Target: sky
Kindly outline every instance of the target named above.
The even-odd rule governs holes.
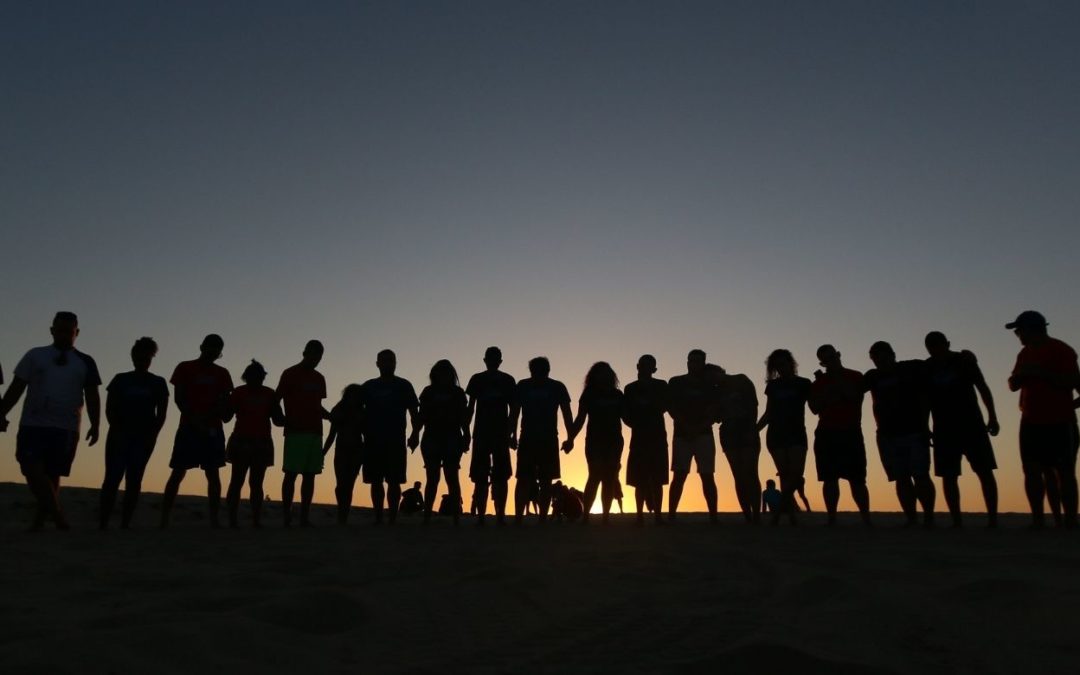
[[[507,372],[523,378],[529,357],[546,355],[576,401],[588,365],[607,359],[626,383],[640,354],[655,353],[662,378],[684,372],[686,351],[697,346],[729,371],[747,373],[763,391],[764,358],[774,347],[789,347],[809,375],[819,343],[834,343],[850,368],[869,369],[869,344],[888,339],[902,358],[922,358],[925,332],[942,329],[957,347],[975,350],[997,400],[1003,430],[996,441],[1003,510],[1025,510],[1017,448],[1018,406],[1004,384],[1019,345],[1003,324],[1030,307],[1046,314],[1052,335],[1080,344],[1073,284],[1080,233],[1080,6],[1072,2],[535,2],[196,2],[4,3],[0,19],[0,361],[7,376],[26,349],[47,343],[50,317],[63,308],[81,316],[79,348],[95,357],[106,381],[127,368],[130,344],[147,334],[161,345],[153,370],[167,377],[179,361],[194,358],[205,333],[219,332],[227,342],[221,363],[237,378],[251,357],[265,363],[271,386],[311,337],[323,340],[331,405],[343,386],[375,376],[375,354],[387,346],[398,353],[399,373],[422,389],[432,362],[449,357],[464,379],[481,368],[484,348],[501,345]],[[80,448],[69,484],[98,486],[104,474],[103,444]],[[178,413],[174,408],[148,468],[145,489],[163,488]],[[866,405],[872,508],[897,508],[877,455]],[[11,431],[0,436],[0,480],[20,480]],[[583,438],[562,464],[568,483],[584,485]],[[737,510],[730,473],[718,460],[721,509]],[[976,482],[967,474],[961,484],[966,509],[982,509]],[[333,502],[331,463],[317,482],[317,501]],[[699,484],[690,477],[683,506],[703,509]],[[193,472],[181,492],[202,494],[206,480]],[[822,505],[811,461],[807,475],[812,503]],[[278,500],[280,472],[267,473],[268,494]],[[409,480],[422,479],[422,460],[410,456]],[[763,451],[762,478],[776,472]]]

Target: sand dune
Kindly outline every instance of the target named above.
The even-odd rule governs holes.
[[[329,672],[750,673],[963,673],[1074,672],[1080,596],[1080,539],[1074,533],[1025,531],[1023,516],[1007,516],[998,532],[981,529],[975,516],[964,532],[897,530],[896,515],[880,515],[875,530],[863,530],[852,515],[845,526],[828,531],[812,518],[798,528],[746,527],[733,515],[715,528],[692,516],[673,527],[636,529],[627,518],[604,526],[559,525],[475,529],[468,522],[456,530],[443,519],[426,528],[409,519],[392,528],[373,529],[361,514],[347,530],[335,527],[330,507],[320,506],[312,530],[281,530],[274,508],[265,530],[210,530],[201,499],[182,497],[172,530],[153,529],[159,495],[147,495],[135,531],[93,530],[97,491],[71,488],[63,497],[76,529],[69,533],[23,534],[32,504],[25,486],[0,485],[3,593],[0,597],[0,671],[5,673],[130,672]]]

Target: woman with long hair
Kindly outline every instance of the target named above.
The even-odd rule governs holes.
[[[335,448],[334,468],[336,484],[335,490],[338,524],[346,525],[351,506],[355,484],[363,463],[363,425],[364,419],[363,390],[360,384],[350,384],[344,388],[341,399],[330,412],[330,431],[324,443],[323,452],[324,456],[328,453],[331,447]]]
[[[445,478],[451,503],[457,505],[452,512],[454,524],[459,523],[461,496],[459,476],[460,461],[469,441],[468,416],[467,402],[464,390],[460,387],[456,370],[449,360],[442,359],[434,364],[429,375],[430,383],[421,393],[419,399],[419,412],[408,446],[414,450],[419,444],[424,461],[426,474],[424,523],[429,521],[433,510],[440,479],[440,469]]]
[[[579,402],[577,415],[569,432],[569,437],[564,444],[564,451],[569,451],[573,446],[574,440],[587,421],[585,453],[588,466],[588,477],[584,492],[584,522],[588,522],[590,509],[595,499],[598,488],[601,488],[601,499],[604,523],[608,521],[611,505],[617,494],[623,444],[622,425],[623,411],[623,396],[616,373],[607,362],[597,362],[588,370]]]
[[[773,514],[773,523],[778,523],[782,514],[786,512],[791,523],[795,523],[795,492],[802,490],[808,445],[808,440],[805,425],[805,414],[811,386],[811,381],[798,375],[798,365],[791,352],[785,349],[775,349],[766,359],[766,407],[757,424],[758,431],[767,427],[766,446],[775,463],[779,477],[782,497],[780,509]]]

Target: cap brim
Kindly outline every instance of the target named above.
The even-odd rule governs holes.
[[[1011,330],[1015,329],[1019,324],[1016,322],[1011,322],[1006,324],[1005,323],[1005,328]]]

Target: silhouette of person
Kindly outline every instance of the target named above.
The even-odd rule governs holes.
[[[395,523],[401,495],[401,486],[406,480],[407,459],[406,440],[406,412],[414,428],[416,428],[419,402],[412,385],[406,380],[395,375],[397,360],[393,351],[386,349],[377,354],[376,365],[380,373],[379,377],[369,380],[362,385],[365,421],[365,459],[363,469],[363,481],[370,485],[376,525],[383,522],[384,496],[389,510],[389,523]]]
[[[420,445],[427,478],[425,497],[424,523],[429,522],[437,495],[441,469],[445,477],[448,491],[447,499],[459,506],[452,513],[455,526],[459,521],[461,498],[459,474],[461,456],[466,450],[469,438],[468,409],[465,392],[460,387],[456,370],[449,360],[443,359],[434,364],[429,374],[430,384],[422,390],[419,400],[419,414],[415,420],[408,444],[413,451]]]
[[[721,447],[732,472],[737,498],[747,523],[757,523],[760,519],[760,503],[761,485],[758,469],[760,450],[760,436],[757,428],[758,416],[758,404],[756,390],[750,378],[742,374],[729,374],[721,367],[710,364],[709,371],[717,389],[718,398],[717,417]]]
[[[174,387],[174,401],[181,414],[169,465],[171,472],[164,489],[161,516],[161,528],[167,527],[177,492],[188,470],[201,467],[206,475],[210,523],[215,528],[220,526],[218,515],[221,495],[220,470],[225,464],[225,442],[223,423],[226,413],[226,400],[233,387],[231,376],[226,369],[213,363],[222,356],[224,341],[219,335],[209,334],[201,341],[199,358],[178,364],[170,379]]]
[[[766,359],[766,409],[758,421],[757,430],[766,429],[766,445],[776,467],[780,480],[780,493],[782,497],[777,508],[771,509],[774,524],[778,523],[782,514],[786,513],[793,525],[796,521],[794,495],[803,489],[808,440],[805,424],[805,412],[810,393],[811,381],[798,375],[798,365],[790,351],[785,349],[775,349]],[[801,496],[806,503],[805,492]]]
[[[715,443],[712,427],[718,403],[718,393],[713,379],[709,376],[705,351],[694,349],[687,354],[687,374],[673,377],[669,382],[669,412],[674,422],[672,457],[672,469],[673,475],[669,492],[669,519],[674,520],[692,461],[696,464],[710,518],[713,523],[717,522],[717,491],[714,478],[715,468]]]
[[[917,504],[922,506],[924,526],[932,527],[936,493],[930,473],[929,420],[928,380],[924,362],[916,360],[897,361],[896,353],[888,342],[879,341],[870,346],[869,355],[875,367],[864,374],[864,388],[871,393],[873,411],[877,426],[877,443],[882,463],[889,481],[894,483],[897,496],[909,526],[917,525]]]
[[[568,430],[568,437],[562,446],[565,452],[571,451],[576,437],[587,421],[585,452],[588,469],[588,476],[584,492],[584,507],[583,522],[588,523],[590,510],[595,500],[597,491],[602,485],[601,499],[603,522],[607,524],[612,504],[619,492],[618,479],[624,442],[622,432],[623,396],[616,373],[608,363],[602,361],[594,364],[587,373],[578,406],[578,413]]]
[[[486,370],[471,377],[465,391],[469,398],[468,415],[470,420],[474,419],[472,441],[473,450],[470,466],[470,477],[474,484],[474,503],[478,510],[477,526],[483,524],[487,509],[489,482],[494,504],[497,525],[504,524],[509,479],[512,474],[510,454],[510,439],[512,432],[510,421],[510,412],[516,393],[516,382],[513,377],[499,370],[502,360],[501,350],[497,347],[488,347],[484,356]]]
[[[966,456],[981,485],[990,527],[996,526],[998,493],[994,472],[997,466],[990,438],[1000,432],[992,393],[985,380],[974,354],[966,350],[956,353],[943,333],[935,331],[926,334],[925,345],[930,357],[926,361],[933,429],[933,454],[935,474],[941,478],[944,496],[955,528],[962,524],[958,478],[961,473],[961,458]],[[984,421],[976,393],[981,397],[987,411],[988,421]]]
[[[244,384],[234,389],[227,397],[225,419],[226,423],[235,415],[236,422],[226,448],[226,459],[233,467],[226,495],[229,525],[233,528],[237,528],[241,492],[246,478],[249,484],[249,498],[252,510],[253,527],[261,528],[261,512],[263,501],[263,482],[266,469],[274,464],[274,447],[271,432],[271,425],[284,426],[285,420],[276,392],[263,384],[268,373],[258,361],[252,360],[241,375]]]
[[[129,527],[141,490],[142,478],[167,414],[169,391],[165,379],[148,371],[159,348],[152,338],[142,337],[135,342],[131,350],[132,371],[116,375],[107,386],[105,413],[109,424],[105,450],[105,474],[100,495],[100,529],[106,529],[112,513],[121,481],[125,483],[121,522],[121,527],[125,529]]]
[[[564,520],[573,522],[581,518],[585,512],[583,494],[573,488],[566,486],[560,481],[555,481],[552,486],[552,513],[560,522]]]
[[[776,484],[774,480],[770,479],[765,482],[766,487],[761,496],[761,511],[778,514],[785,508],[785,497],[782,492],[776,488]],[[778,519],[774,518],[773,523],[774,525],[778,523]]]
[[[815,462],[818,479],[822,482],[828,525],[835,525],[839,494],[839,479],[847,480],[864,524],[870,525],[869,496],[866,484],[866,454],[861,425],[863,400],[865,392],[862,373],[843,367],[840,353],[830,344],[818,348],[816,353],[823,370],[815,371],[808,402],[810,410],[818,416],[814,445]]]
[[[1022,466],[1025,478],[1025,489],[1032,512],[1033,527],[1040,528],[1044,525],[1043,497],[1050,492],[1048,486],[1056,486],[1063,513],[1062,526],[1074,528],[1077,522],[1077,491],[1076,468],[1077,453],[1076,422],[1073,393],[1080,390],[1080,370],[1077,363],[1077,354],[1069,345],[1048,335],[1046,318],[1038,312],[1029,310],[1023,312],[1005,327],[1014,331],[1022,345],[1008,383],[1011,391],[1019,391],[1021,415],[1019,439]]]
[[[314,492],[315,477],[322,472],[324,459],[322,431],[322,422],[330,416],[321,403],[327,396],[326,382],[322,374],[316,370],[324,354],[324,346],[317,340],[309,340],[305,346],[301,362],[283,371],[276,391],[284,407],[285,421],[282,496],[284,523],[286,527],[291,525],[296,476],[301,475],[301,526],[310,526],[309,515]]]
[[[334,467],[336,484],[335,491],[337,506],[337,518],[340,525],[346,525],[351,508],[355,483],[363,464],[364,448],[363,432],[364,428],[363,390],[360,384],[350,384],[343,390],[341,399],[330,412],[331,427],[323,447],[324,457],[331,447],[335,447]]]
[[[96,363],[90,356],[75,349],[74,345],[79,333],[78,318],[74,313],[63,311],[55,315],[50,329],[53,340],[51,345],[30,349],[16,365],[13,379],[0,405],[0,428],[7,429],[6,417],[25,392],[28,396],[23,406],[16,441],[16,459],[31,491],[36,498],[37,508],[31,530],[41,530],[47,517],[51,517],[58,529],[67,530],[69,526],[59,502],[60,479],[69,475],[80,437],[80,427],[84,403],[90,423],[86,437],[91,447],[98,441],[100,414],[100,397],[98,388],[101,382]]]
[[[644,510],[646,506],[652,510],[657,524],[661,523],[663,488],[668,482],[668,445],[665,415],[668,409],[668,385],[666,381],[652,377],[657,369],[655,357],[647,354],[640,357],[637,363],[638,379],[626,385],[624,393],[624,421],[631,430],[626,477],[627,483],[635,488],[638,526],[644,524]]]
[[[561,478],[557,416],[561,410],[564,426],[569,431],[573,423],[568,391],[563,383],[550,378],[550,363],[546,357],[536,357],[529,361],[530,377],[519,382],[511,414],[511,428],[516,429],[519,416],[521,421],[520,444],[515,433],[511,435],[511,448],[516,448],[518,453],[517,480],[515,491],[515,521],[521,525],[530,497],[531,486],[536,485],[540,523],[545,521],[550,510],[552,481]]]
[[[424,511],[424,497],[421,488],[421,482],[416,481],[412,487],[401,492],[400,499],[400,512],[406,515],[412,515]]]

